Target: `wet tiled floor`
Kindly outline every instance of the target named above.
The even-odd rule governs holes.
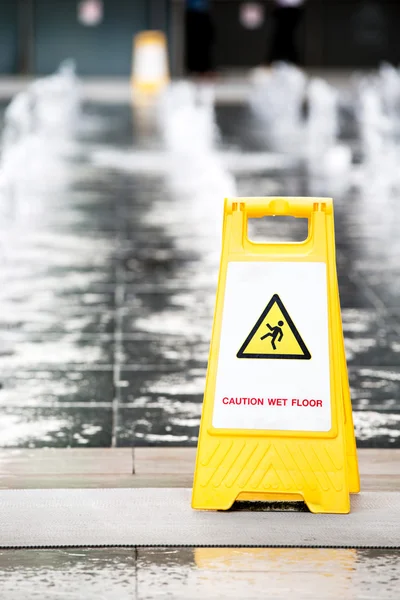
[[[37,180],[22,182],[12,202],[2,208],[0,290],[0,408],[0,443],[1,447],[177,445],[196,445],[219,261],[221,205],[211,204],[204,189],[194,201],[183,189],[173,194],[165,173],[128,168],[132,146],[142,151],[161,152],[161,134],[152,115],[134,112],[127,105],[86,105],[79,139],[68,143],[54,159],[36,158]],[[359,446],[400,446],[400,216],[396,194],[372,196],[355,190],[336,198],[336,232],[340,291],[356,429]],[[239,175],[236,181],[239,195],[310,194],[312,183],[301,171],[267,171]],[[221,133],[220,150],[259,150],[261,146],[244,106],[218,107],[217,118]],[[98,156],[106,151],[112,160],[99,163]],[[331,195],[330,185],[322,186],[324,195]],[[266,234],[277,236],[271,225]],[[285,227],[278,235],[286,237]]]
[[[296,597],[300,600],[340,598],[355,600],[374,600],[378,597],[384,600],[397,600],[400,580],[399,552],[386,550],[302,549],[179,548],[123,548],[89,549],[77,548],[53,550],[17,550],[0,552],[0,586],[6,600],[16,600],[22,598],[61,599],[72,598],[134,600],[159,598],[190,599],[244,598],[248,599]]]

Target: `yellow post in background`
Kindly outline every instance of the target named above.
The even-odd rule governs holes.
[[[157,94],[168,84],[169,80],[168,55],[166,38],[163,32],[157,31],[145,31],[135,35],[133,43],[132,74],[132,85],[134,94],[140,96],[153,96]]]
[[[312,512],[348,513],[350,509],[350,492],[359,492],[359,477],[341,319],[336,266],[332,199],[321,198],[237,198],[225,201],[223,241],[219,281],[194,480],[192,506],[197,509],[227,509],[237,500],[304,500]],[[297,243],[256,244],[247,238],[248,219],[276,215],[308,218],[309,234],[305,241]]]

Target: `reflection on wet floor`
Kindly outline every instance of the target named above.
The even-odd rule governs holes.
[[[94,549],[77,548],[52,550],[17,550],[0,552],[0,588],[9,600],[22,598],[67,598],[76,597],[126,600],[158,598],[191,599],[237,598],[256,599],[267,597],[285,599],[292,595],[300,600],[340,598],[352,600],[367,599],[397,600],[400,580],[399,552],[391,550],[319,549],[199,548],[116,548]]]
[[[173,193],[163,173],[140,172],[96,162],[93,158],[99,149],[107,149],[118,158],[133,147],[158,152],[162,146],[154,119],[131,113],[129,106],[87,105],[79,139],[68,146],[47,183],[46,175],[36,186],[26,185],[1,221],[0,318],[1,411],[0,440],[2,447],[176,445],[196,445],[218,270],[222,206],[204,194],[194,200],[182,190]],[[359,446],[400,446],[400,320],[399,295],[400,215],[396,196],[368,198],[358,191],[336,201],[336,227],[339,282],[356,429]],[[301,170],[279,171],[273,170],[236,176],[239,195],[311,194],[311,183]],[[260,144],[252,135],[245,106],[219,107],[217,113],[222,149],[258,149]],[[292,228],[271,224],[264,231],[273,240],[297,233]]]

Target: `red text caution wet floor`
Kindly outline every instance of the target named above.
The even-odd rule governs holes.
[[[264,405],[268,406],[295,407],[302,407],[321,408],[323,405],[323,401],[319,399],[302,399],[294,398],[290,399],[286,398],[243,397],[242,397],[222,397],[222,403],[226,405],[264,406]]]

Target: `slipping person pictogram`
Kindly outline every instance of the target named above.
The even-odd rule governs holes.
[[[280,320],[277,325],[273,327],[268,323],[266,324],[267,326],[270,330],[270,332],[264,335],[259,339],[263,340],[267,339],[265,338],[271,337],[271,344],[274,350],[276,350],[276,346],[275,342],[281,342],[283,338],[284,335],[282,329],[281,329],[284,324],[285,323],[281,320]]]
[[[240,359],[284,359],[311,360],[311,355],[293,321],[278,294],[274,294],[267,305],[240,348],[236,355]]]

